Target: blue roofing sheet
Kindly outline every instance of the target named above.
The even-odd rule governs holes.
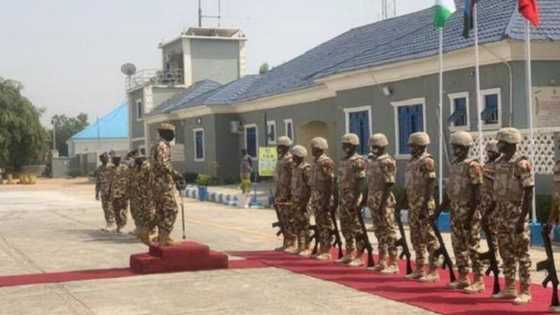
[[[82,139],[86,140],[93,139],[105,139],[124,138],[128,138],[128,106],[126,102],[121,104],[108,114],[98,119],[93,123],[78,133],[70,138],[76,140]]]

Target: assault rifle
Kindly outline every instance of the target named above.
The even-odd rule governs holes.
[[[309,226],[309,230],[313,232],[312,233],[310,236],[310,242],[309,240],[310,245],[314,240],[315,243],[312,250],[311,254],[315,256],[318,250],[319,240],[318,236],[319,237],[318,227],[315,223],[315,225],[311,225]]]
[[[338,259],[342,258],[343,256],[342,242],[340,234],[338,227],[336,216],[336,211],[338,206],[338,202],[336,200],[331,208],[330,206],[329,212],[331,219],[333,223],[333,229],[330,233],[334,235],[335,240],[334,241],[334,245],[339,248],[338,249]]]
[[[550,234],[552,227],[546,224],[542,231],[542,235],[544,242],[547,258],[546,260],[537,263],[537,271],[547,270],[547,276],[542,283],[543,287],[547,287],[549,282],[552,283],[552,288],[553,290],[551,300],[551,306],[559,306],[558,291],[559,280],[556,271],[552,247],[550,238]]]
[[[273,205],[275,211],[277,216],[277,221],[271,224],[273,228],[277,228],[279,229],[277,233],[276,232],[276,236],[279,236],[280,234],[284,234],[285,228],[285,224],[283,221],[282,213],[281,215],[279,208],[278,210],[278,205],[279,203],[274,202]],[[284,204],[286,203],[281,203]]]
[[[440,214],[439,210],[435,217],[432,221],[432,227],[440,245],[439,248],[435,251],[434,256],[439,259],[442,255],[444,258],[444,262],[442,268],[448,268],[450,281],[455,283],[456,279],[453,269],[453,263],[445,246],[445,244],[439,229],[437,225],[437,220]]]
[[[365,241],[365,246],[368,253],[368,261],[367,266],[370,267],[374,266],[375,264],[373,256],[373,249],[367,233],[367,229],[361,212],[361,207],[356,207],[356,212],[362,231],[362,236],[364,243]]]
[[[487,222],[483,222],[482,226],[486,239],[488,247],[488,251],[483,253],[479,254],[479,260],[483,261],[488,259],[489,263],[489,266],[485,273],[488,277],[492,272],[494,279],[493,290],[493,294],[496,294],[500,292],[499,276],[500,272],[496,255],[497,251],[495,247],[495,240],[494,236],[491,232],[487,224]]]
[[[400,259],[406,258],[406,274],[409,274],[413,272],[411,264],[411,254],[407,243],[405,231],[403,225],[401,218],[401,210],[403,209],[397,209],[396,214],[395,212],[395,217],[400,233],[401,237],[397,240],[396,245],[398,247],[400,246],[402,249],[401,255],[400,253],[399,258]]]

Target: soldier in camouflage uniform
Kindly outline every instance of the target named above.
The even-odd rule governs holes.
[[[293,166],[291,180],[291,194],[292,206],[288,218],[288,224],[292,229],[291,234],[296,235],[297,241],[297,247],[295,251],[291,249],[290,253],[299,254],[303,256],[310,256],[310,232],[309,213],[307,208],[310,196],[310,188],[309,183],[311,175],[311,165],[303,160],[307,157],[307,150],[302,145],[297,145],[292,148]]]
[[[395,216],[396,199],[391,189],[395,182],[396,172],[396,161],[384,151],[389,144],[385,134],[374,134],[369,138],[370,154],[367,168],[368,190],[366,199],[368,207],[372,214],[373,223],[375,235],[378,241],[378,252],[379,254],[378,263],[373,269],[374,271],[381,272],[385,274],[393,274],[398,272],[398,252],[396,244],[397,240]]]
[[[548,230],[552,230],[552,226],[560,224],[560,164],[560,160],[558,160],[555,165],[553,172],[553,202],[552,207],[550,210],[550,214],[548,222],[549,225]],[[560,313],[560,306],[553,306],[550,308],[550,312],[556,313]]]
[[[131,195],[134,183],[134,172],[135,158],[138,156],[139,152],[137,149],[135,149],[128,152],[126,156],[125,163],[120,163],[127,165],[128,169],[128,189],[130,198],[130,213],[134,223],[134,230],[128,233],[132,235],[137,236],[139,229],[137,222],[138,222],[138,213],[137,209],[133,203],[133,195]]]
[[[411,240],[416,256],[416,270],[405,277],[409,279],[417,279],[423,282],[434,282],[439,279],[439,275],[437,271],[437,262],[438,258],[434,255],[439,246],[431,225],[431,219],[435,213],[435,208],[434,191],[436,178],[435,165],[433,158],[426,150],[430,140],[428,134],[424,132],[417,132],[410,135],[409,139],[409,143],[411,154],[411,158],[408,163],[405,176],[406,198],[410,211],[409,216]],[[425,254],[427,248],[429,256],[429,271],[427,275],[424,270],[426,262]]]
[[[342,148],[345,155],[339,166],[340,190],[339,195],[342,199],[340,209],[341,232],[345,239],[345,243],[346,251],[344,256],[338,261],[353,266],[362,266],[362,257],[365,247],[365,241],[359,221],[358,217],[359,209],[366,186],[365,182],[366,178],[366,160],[356,152],[359,144],[359,137],[355,134],[345,134],[342,139]],[[356,256],[352,255],[356,249]]]
[[[175,186],[182,181],[182,176],[174,170],[171,160],[171,147],[170,143],[175,137],[175,126],[168,123],[162,123],[158,129],[160,140],[151,148],[151,163],[152,169],[151,178],[153,193],[153,201],[155,208],[155,214],[154,223],[158,228],[158,235],[157,240],[160,246],[169,246],[174,243],[170,236],[174,226],[178,210]]]
[[[154,210],[151,185],[151,174],[150,163],[144,155],[137,155],[134,160],[134,164],[130,172],[130,209],[137,229],[136,234],[141,241],[147,245],[151,245],[150,236],[154,228],[153,224]]]
[[[496,204],[495,216],[499,218],[498,227],[498,245],[503,264],[503,269],[506,285],[505,289],[492,297],[499,299],[510,299],[515,298],[514,305],[526,304],[531,301],[530,286],[530,276],[529,269],[531,265],[529,249],[528,212],[532,198],[534,185],[534,177],[531,164],[526,157],[521,156],[517,151],[517,145],[522,141],[522,134],[515,128],[503,128],[498,133],[497,137],[499,150],[502,155],[496,165],[496,176],[494,188]],[[517,295],[515,285],[516,267],[518,267],[520,287],[520,294]]]
[[[498,247],[497,242],[497,217],[493,213],[495,208],[494,193],[494,185],[496,169],[496,163],[500,155],[497,144],[497,141],[491,139],[486,146],[487,160],[483,167],[483,183],[481,189],[481,202],[482,224],[486,231],[492,234],[493,247],[497,250]]]
[[[281,227],[283,236],[283,245],[275,250],[287,250],[294,251],[296,236],[293,232],[293,228],[288,225],[291,203],[291,181],[293,165],[293,158],[290,152],[290,147],[292,143],[291,139],[287,137],[281,137],[277,139],[277,148],[278,158],[274,175],[275,179],[276,189],[274,197],[275,206],[278,210],[280,216],[279,220],[286,226]]]
[[[331,218],[330,209],[331,202],[335,188],[335,162],[325,153],[328,148],[328,143],[326,139],[318,137],[311,140],[311,147],[313,158],[310,183],[311,191],[311,195],[309,205],[310,212],[314,213],[318,236],[319,248],[317,255],[317,259],[324,260],[330,259],[330,253],[331,245],[333,241],[331,232],[333,229],[333,223]]]
[[[467,293],[479,293],[484,292],[485,288],[481,266],[478,255],[479,248],[481,215],[479,208],[481,195],[480,191],[483,180],[481,164],[476,160],[468,158],[469,151],[473,143],[473,138],[468,132],[458,131],[451,135],[451,143],[455,158],[450,167],[448,181],[442,203],[438,209],[450,209],[451,223],[452,232],[451,237],[457,267],[459,274],[458,279],[448,285],[454,289],[462,289]],[[472,271],[475,276],[472,285],[469,278],[469,258],[472,265]]]
[[[112,205],[117,225],[116,232],[120,234],[127,221],[127,212],[129,193],[128,188],[128,179],[129,175],[128,170],[128,166],[121,164],[121,157],[115,154],[112,159],[114,167],[114,171],[111,183],[111,197]]]
[[[110,192],[112,175],[113,175],[113,166],[108,164],[109,160],[107,153],[102,153],[99,157],[101,164],[96,170],[95,173],[96,182],[95,187],[95,194],[96,200],[101,200],[103,210],[106,223],[106,227],[102,229],[105,231],[109,231],[114,228],[115,220],[114,214],[112,209]]]

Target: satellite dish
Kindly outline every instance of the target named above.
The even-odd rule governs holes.
[[[121,66],[121,72],[126,75],[129,76],[131,76],[135,74],[136,72],[136,67],[134,64],[130,63],[126,63]]]

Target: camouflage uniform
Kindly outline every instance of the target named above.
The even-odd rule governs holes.
[[[177,215],[178,209],[175,193],[175,173],[171,161],[171,150],[170,143],[164,139],[160,139],[158,143],[153,146],[151,151],[152,157],[151,165],[152,165],[151,181],[153,192],[153,201],[155,208],[155,213],[154,224],[158,226],[159,231],[163,231],[170,234],[173,229]]]
[[[368,173],[368,207],[372,213],[373,222],[375,235],[378,241],[379,260],[383,263],[386,256],[388,254],[391,262],[397,261],[397,248],[396,244],[397,238],[395,222],[395,214],[396,200],[393,191],[389,192],[389,196],[381,208],[383,201],[382,200],[387,184],[394,184],[396,175],[396,162],[390,155],[385,154],[378,157],[372,157],[368,162],[367,175]]]
[[[311,164],[304,162],[292,168],[291,187],[292,206],[290,210],[288,224],[293,229],[289,232],[298,238],[298,246],[302,248],[305,244],[306,249],[310,242],[309,227],[310,229],[309,214],[307,207],[310,197],[310,188],[309,184],[311,175]]]
[[[127,210],[129,193],[128,188],[128,174],[128,165],[120,164],[114,168],[114,172],[111,184],[111,195],[112,205],[118,229],[119,229],[125,226],[127,222]]]
[[[310,212],[314,213],[318,234],[318,240],[321,249],[329,249],[333,241],[331,232],[333,228],[333,222],[332,222],[329,208],[333,190],[334,173],[335,167],[334,161],[325,154],[323,154],[313,162],[311,170],[310,187],[311,185],[311,195],[309,205]]]
[[[114,170],[112,165],[106,164],[108,165],[101,165],[97,168],[95,172],[96,182],[96,192],[98,190],[101,201],[105,219],[107,225],[111,225],[115,223],[115,219],[111,203],[111,196],[110,194],[111,182]]]
[[[469,259],[471,260],[473,273],[479,277],[482,275],[480,262],[478,256],[480,236],[481,213],[477,207],[472,215],[472,219],[468,217],[472,209],[473,192],[472,185],[481,185],[483,181],[481,164],[477,161],[472,159],[468,159],[460,162],[454,162],[450,167],[446,193],[450,200],[451,218],[451,225],[452,231],[451,238],[457,266],[460,275],[460,279],[466,279],[468,275]],[[464,223],[471,219],[469,226]]]
[[[151,170],[149,161],[145,160],[140,166],[135,165],[130,171],[130,205],[131,213],[137,227],[144,228],[151,230],[153,227],[154,207],[152,197],[152,190],[150,184]]]
[[[286,225],[284,233],[284,237],[285,241],[294,242],[296,235],[291,231],[295,231],[293,227],[289,226],[290,218],[289,214],[291,210],[289,203],[291,200],[291,182],[293,166],[293,159],[292,154],[288,152],[281,158],[277,161],[275,173],[276,192],[274,200],[278,204],[277,208],[281,217],[280,220]]]
[[[551,215],[558,221],[560,218],[560,161],[557,161],[555,166],[553,170],[553,207],[551,210]],[[552,223],[556,224],[559,222],[554,222]]]
[[[362,237],[358,237],[362,232],[357,214],[361,193],[361,187],[358,187],[359,179],[366,178],[366,162],[363,157],[355,153],[354,155],[341,161],[339,168],[340,188],[340,193],[341,203],[340,210],[341,232],[345,238],[347,255],[357,249],[358,252],[362,252],[365,248],[365,241]]]
[[[523,156],[516,154],[508,162],[502,158],[496,163],[496,176],[494,187],[496,202],[495,216],[500,218],[497,227],[499,252],[503,262],[503,271],[507,283],[513,284],[515,280],[516,268],[517,264],[519,264],[518,270],[521,287],[521,292],[528,292],[530,281],[530,275],[529,270],[531,263],[529,252],[529,246],[528,217],[526,220],[523,233],[516,235],[515,228],[522,212],[522,201],[524,194],[524,189],[534,186],[534,177],[532,173],[532,167],[529,161]]]
[[[430,269],[435,270],[437,259],[434,254],[439,246],[433,230],[431,226],[430,217],[434,215],[436,205],[433,196],[429,196],[427,203],[428,209],[422,209],[425,203],[426,189],[428,189],[427,181],[436,179],[434,161],[431,155],[427,153],[423,153],[419,158],[412,157],[407,164],[405,179],[407,198],[410,210],[410,226],[411,240],[416,256],[416,266],[417,270],[423,270],[425,263],[425,251],[428,249]],[[421,216],[421,211],[427,210],[426,216]]]
[[[494,248],[498,249],[497,242],[497,216],[493,213],[492,213],[494,205],[494,184],[496,172],[496,161],[491,162],[487,162],[483,167],[483,183],[481,187],[481,212],[486,221],[481,223],[487,225],[487,230],[493,234]]]

